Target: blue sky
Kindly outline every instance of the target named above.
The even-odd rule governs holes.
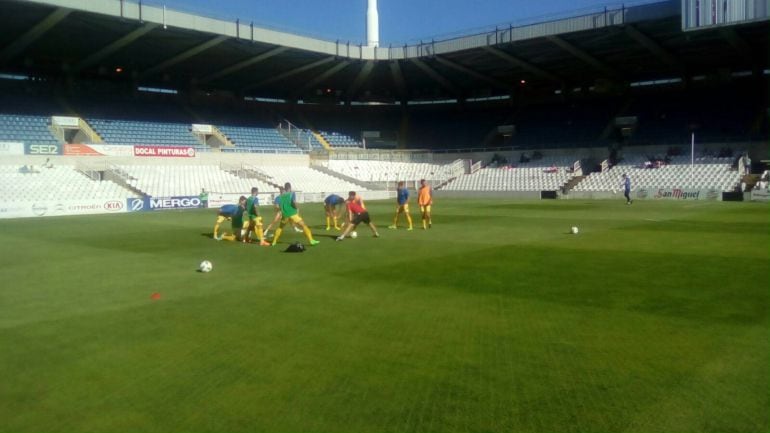
[[[421,40],[442,39],[460,33],[467,34],[487,28],[533,18],[563,14],[606,5],[620,6],[612,1],[586,0],[378,0],[381,45],[411,43]],[[171,8],[227,19],[239,18],[243,21],[253,21],[259,25],[333,40],[338,39],[355,43],[365,41],[365,16],[367,0],[145,0],[145,3],[165,4]]]

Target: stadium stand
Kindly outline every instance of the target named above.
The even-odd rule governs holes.
[[[679,156],[671,158],[670,163],[657,168],[646,168],[645,164],[649,162],[649,158],[642,154],[627,154],[622,162],[602,172],[595,172],[590,174],[581,182],[575,186],[574,191],[614,191],[622,189],[621,184],[623,174],[628,174],[632,181],[632,190],[644,188],[673,188],[696,189],[713,189],[721,191],[733,191],[739,186],[741,179],[741,174],[733,168],[733,158],[723,157],[704,157],[696,158],[695,163],[691,166],[689,157]]]
[[[423,179],[438,179],[447,180],[454,175],[452,167],[438,164],[380,161],[358,160],[330,160],[328,166],[329,169],[359,180],[367,182],[387,182],[403,180],[408,181]]]
[[[254,40],[254,32],[221,33],[220,25],[237,24],[204,20],[206,31],[180,21],[132,40],[130,32],[144,25],[141,6],[96,15],[80,1],[56,26],[40,33],[34,44],[18,44],[19,52],[9,49],[13,40],[28,41],[27,32],[59,9],[50,3],[9,0],[2,2],[8,24],[3,41],[6,53],[0,79],[0,135],[11,165],[32,149],[14,143],[61,144],[48,127],[52,115],[84,118],[107,144],[189,146],[197,149],[194,160],[165,162],[95,156],[77,166],[118,164],[132,179],[131,187],[150,195],[197,195],[201,189],[241,193],[255,186],[271,190],[289,180],[297,190],[320,193],[382,188],[374,183],[431,178],[436,189],[463,191],[614,190],[623,171],[631,173],[634,187],[700,187],[731,191],[742,182],[732,161],[706,155],[691,170],[686,157],[674,156],[670,164],[658,169],[641,169],[645,156],[635,150],[641,146],[687,146],[693,131],[699,143],[748,149],[756,161],[766,159],[768,76],[767,57],[751,54],[768,52],[767,21],[743,22],[726,32],[717,28],[683,32],[680,4],[674,1],[644,2],[609,15],[604,11],[529,26],[496,30],[418,46],[380,48],[373,59],[340,43],[287,47],[270,40]],[[583,162],[588,174],[611,148],[623,149],[627,159],[605,172],[576,177],[569,169],[585,148],[599,149]],[[487,161],[499,152],[510,159],[466,175],[432,162],[459,160]],[[216,125],[219,132],[206,146],[190,130],[192,124]],[[518,162],[520,153],[538,151],[566,156]],[[61,145],[44,150],[69,165],[74,157]],[[259,167],[236,176],[220,168],[226,165]],[[323,54],[328,74],[301,65],[313,65]],[[375,146],[397,150],[384,157],[369,154]],[[633,128],[618,128],[619,117],[634,119]],[[355,137],[382,135],[378,143],[370,144]],[[124,36],[126,45],[118,50],[109,48]],[[105,53],[99,61],[91,61],[86,53]],[[83,36],[63,44],[63,34]],[[574,51],[554,45],[557,37]],[[208,47],[204,52],[183,49],[197,46]],[[586,64],[586,55],[602,63]],[[204,45],[218,33],[214,46]],[[63,135],[63,141],[82,139]]]
[[[556,154],[522,162],[490,166],[481,169],[472,174],[468,174],[458,177],[441,189],[448,191],[554,191],[560,189],[574,176],[570,170],[577,157],[567,151],[563,154]]]
[[[123,120],[113,120],[90,118],[86,120],[108,144],[138,145],[149,144],[164,146],[197,146],[201,145],[190,132],[190,124]]]
[[[320,193],[325,192],[343,192],[352,190],[361,191],[369,190],[362,185],[355,184],[305,166],[261,166],[259,168],[270,176],[275,184],[282,185],[286,182],[290,182],[295,191]]]
[[[246,194],[252,187],[256,187],[263,191],[275,191],[275,187],[255,178],[241,178],[222,170],[218,166],[204,165],[121,165],[119,167],[128,177],[127,182],[133,187],[148,195],[160,197],[179,196],[197,196],[203,188],[210,192]]]
[[[23,165],[0,165],[0,203],[19,202],[34,200],[43,201],[93,199],[111,199],[136,196],[132,192],[111,181],[103,180],[93,180],[72,166],[58,165],[50,167]]]
[[[50,117],[29,115],[0,114],[0,141],[7,141],[28,143],[41,144],[57,144],[58,140],[52,135],[48,127]]]
[[[356,140],[352,137],[348,135],[341,133],[336,132],[320,131],[321,135],[325,138],[332,147],[337,148],[341,148],[362,147],[362,143]]]
[[[255,150],[253,151],[266,150],[299,150],[299,148],[282,135],[274,128],[235,126],[226,126],[218,125],[217,127],[234,143],[238,150],[244,151]]]

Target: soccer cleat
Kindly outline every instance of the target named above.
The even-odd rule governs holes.
[[[303,231],[303,230],[295,226],[294,227],[294,231],[298,233],[302,233]]]
[[[324,229],[327,231],[331,230],[330,229],[330,227],[328,226]]]
[[[341,230],[341,227],[335,226],[335,228],[334,226],[335,230]]]
[[[261,240],[259,245],[262,246],[271,246],[271,244],[270,243],[263,240]]]
[[[395,225],[391,225],[387,227],[390,229],[397,229],[397,226]]]
[[[413,227],[410,227],[406,230],[409,231],[413,231]]]
[[[344,239],[344,237],[343,236],[339,236],[334,239],[337,241],[343,241]]]
[[[374,235],[375,238],[379,238],[380,236],[378,232],[375,232]]]
[[[321,242],[317,240],[311,240],[310,243],[311,246],[314,246],[319,244]]]

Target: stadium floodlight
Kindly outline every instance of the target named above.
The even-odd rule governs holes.
[[[377,0],[368,0],[368,4],[366,17],[367,39],[367,43],[368,47],[379,47],[379,21],[377,7]]]

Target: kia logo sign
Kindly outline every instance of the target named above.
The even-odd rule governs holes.
[[[104,205],[104,209],[108,211],[114,212],[122,210],[124,206],[122,202],[117,200],[110,200],[112,201],[105,202]]]
[[[46,205],[44,204],[40,204],[34,203],[36,204],[33,204],[31,209],[34,215],[38,216],[42,216],[45,215],[48,209]]]

